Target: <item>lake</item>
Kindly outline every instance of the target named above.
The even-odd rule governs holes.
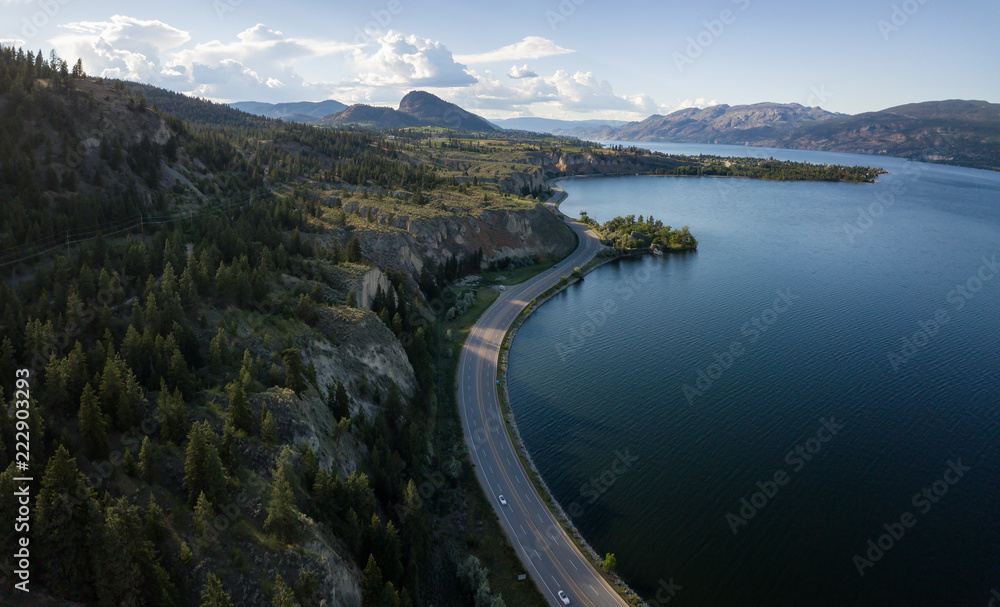
[[[1000,577],[1000,266],[1000,174],[882,157],[726,146],[645,144],[639,146],[673,153],[771,156],[786,160],[879,166],[891,172],[874,184],[774,182],[739,179],[658,177],[574,178],[559,183],[570,195],[560,208],[571,217],[582,211],[601,222],[620,214],[651,215],[674,227],[688,225],[699,242],[698,252],[622,260],[601,267],[545,304],[526,321],[515,338],[510,357],[510,398],[522,436],[548,486],[596,551],[616,553],[620,575],[655,605],[737,605],[987,605]]]

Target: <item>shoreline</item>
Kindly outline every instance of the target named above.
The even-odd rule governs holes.
[[[638,173],[615,174],[603,173],[592,173],[594,174],[560,176],[549,180],[550,188],[558,181],[575,179],[594,178],[621,178],[642,177],[665,178],[689,178],[730,179],[741,179],[780,183],[836,183],[866,185],[871,185],[880,182],[877,176],[873,181],[827,180],[815,180],[805,179],[791,180],[767,179],[759,177],[753,177],[742,175],[681,175]],[[885,175],[892,175],[891,171],[883,169]]]
[[[535,310],[570,286],[580,281],[589,273],[606,264],[620,259],[649,254],[644,251],[640,253],[616,253],[603,258],[598,254],[580,269],[580,278],[569,276],[566,284],[557,284],[529,302],[510,326],[502,339],[497,367],[498,393],[501,412],[510,437],[516,446],[519,459],[552,513],[574,543],[625,601],[633,605],[646,605],[645,601],[615,572],[605,572],[602,567],[603,559],[577,528],[546,484],[522,438],[510,403],[507,373],[510,348],[519,328]],[[549,181],[549,186],[561,195],[556,202],[545,202],[558,216],[575,221],[561,212],[559,205],[568,198],[568,192],[554,185],[559,181],[574,178],[574,176],[556,177]],[[603,177],[607,175],[588,175],[583,177]]]

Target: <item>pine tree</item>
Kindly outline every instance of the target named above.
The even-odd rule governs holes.
[[[141,478],[151,485],[154,482],[155,474],[155,456],[154,449],[148,436],[145,436],[141,445],[139,456],[138,468]]]
[[[363,573],[361,586],[362,594],[362,607],[383,607],[382,600],[384,589],[382,573],[373,555],[369,555],[368,561]]]
[[[282,541],[291,542],[297,537],[298,525],[298,513],[295,503],[294,491],[292,483],[291,451],[287,446],[280,455],[272,472],[272,480],[268,513],[264,526],[265,531],[274,535]]]
[[[348,243],[346,247],[346,257],[347,261],[356,263],[361,261],[361,251],[359,238],[355,236]]]
[[[265,404],[262,408],[262,413],[260,435],[262,441],[266,444],[272,444],[278,440],[278,426],[275,417],[271,414]]]
[[[40,489],[35,502],[34,526],[32,530],[37,546],[34,562],[38,563],[39,580],[55,595],[71,600],[80,600],[87,594],[92,576],[90,569],[92,560],[83,556],[90,554],[91,546],[89,539],[100,515],[99,508],[85,477],[77,467],[77,460],[61,445],[47,463]],[[78,555],[78,558],[66,558],[67,555]]]
[[[81,398],[81,402],[78,416],[80,427],[80,433],[83,440],[85,453],[92,459],[99,459],[107,456],[108,444],[105,421],[101,413],[96,396],[89,383],[85,385]]]
[[[187,434],[188,416],[182,395],[177,391],[171,394],[164,379],[161,379],[158,400],[158,419],[163,429],[163,435],[169,441],[180,446]]]
[[[156,546],[166,537],[165,515],[154,496],[151,492],[143,518],[143,535]]]
[[[280,574],[276,574],[274,585],[274,595],[272,599],[272,605],[275,607],[299,607],[293,590],[289,587]]]
[[[313,599],[318,583],[318,579],[316,571],[310,568],[300,568],[299,575],[294,588],[294,594],[299,603],[304,606],[309,606],[313,604]]]
[[[206,581],[201,594],[202,602],[200,607],[235,607],[230,595],[224,589],[222,583],[216,575],[212,574],[208,574]]]
[[[215,514],[215,510],[203,491],[199,495],[194,510],[194,517],[196,528],[203,539],[206,539],[213,535],[213,529],[212,524]]]
[[[304,463],[304,468],[302,481],[305,487],[312,488],[314,484],[319,468],[318,458],[308,444],[304,444],[302,450],[302,455]]]
[[[303,378],[302,364],[299,350],[295,348],[286,348],[282,353],[282,357],[286,370],[286,387],[297,393],[302,392],[305,388],[305,384]]]
[[[239,464],[239,452],[236,443],[236,431],[230,423],[226,423],[223,428],[223,435],[219,450],[221,459],[226,469],[232,476],[238,472]]]
[[[143,550],[148,541],[143,539],[138,531],[141,527],[138,508],[128,503],[125,498],[121,498],[105,509],[98,537],[97,551],[100,556],[93,562],[100,573],[96,577],[97,594],[101,605],[124,605],[137,604],[142,594],[143,578],[139,560],[144,557]]]
[[[229,420],[233,427],[244,432],[249,433],[252,429],[253,417],[247,402],[245,390],[242,382],[238,380],[229,384],[226,389],[229,397],[229,404],[228,408]]]
[[[117,414],[121,402],[124,398],[125,390],[125,383],[121,375],[121,371],[112,356],[108,356],[104,363],[104,370],[101,374],[101,382],[98,386],[98,394],[101,399],[101,411],[106,415],[112,416]]]
[[[136,462],[131,449],[125,449],[125,452],[123,460],[123,470],[126,474],[130,476],[134,476],[136,472]]]
[[[331,411],[334,421],[338,421],[342,418],[350,416],[349,405],[349,399],[344,385],[342,381],[338,380],[328,388],[327,404]]]
[[[219,499],[223,494],[225,483],[225,476],[219,454],[215,442],[216,436],[206,421],[194,423],[188,435],[188,444],[186,449],[185,472],[184,483],[188,490],[189,505],[193,508],[196,504],[199,496],[203,491],[212,504],[219,504]]]
[[[209,348],[209,364],[211,372],[214,374],[220,373],[226,362],[229,357],[229,355],[225,330],[220,328],[215,337],[210,341]]]

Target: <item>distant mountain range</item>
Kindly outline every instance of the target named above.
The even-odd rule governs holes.
[[[839,114],[795,104],[764,103],[736,106],[721,105],[700,109],[686,109],[665,116],[655,115],[644,120],[605,130],[589,137],[604,140],[647,142],[715,143],[886,155],[997,170],[1000,166],[1000,105],[981,101],[947,100],[911,104],[855,115]]]
[[[355,126],[377,129],[392,129],[421,126],[435,126],[475,132],[499,130],[496,126],[482,118],[456,105],[424,91],[411,91],[401,101],[397,110],[389,107],[358,104],[349,106],[334,100],[319,102],[302,102],[275,104],[249,101],[232,103],[232,107],[249,113],[267,117],[332,127]]]
[[[688,108],[665,115],[653,115],[640,122],[631,122],[616,128],[608,129],[598,134],[598,138],[633,141],[659,141],[705,143],[742,143],[772,139],[785,131],[799,126],[823,121],[840,115],[818,108],[810,108],[797,104],[757,103],[759,104],[731,106],[723,104],[704,108]]]
[[[335,100],[327,100],[318,102],[297,102],[273,104],[264,102],[248,101],[232,103],[230,105],[235,108],[252,114],[289,121],[309,123],[317,121],[327,116],[343,111],[348,106]]]
[[[1000,104],[978,101],[951,100],[916,103],[855,115],[842,114],[798,104],[762,103],[736,106],[718,105],[705,108],[690,108],[664,115],[654,115],[637,122],[602,120],[559,120],[529,117],[489,121],[426,92],[413,90],[402,99],[398,109],[360,104],[348,106],[335,101],[270,104],[244,101],[231,106],[257,115],[335,127],[348,126],[383,129],[429,126],[448,127],[466,131],[523,130],[594,140],[729,144],[888,155],[937,162],[1000,170]]]

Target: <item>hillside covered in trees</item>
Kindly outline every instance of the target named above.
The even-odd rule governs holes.
[[[444,360],[453,343],[440,337],[436,304],[449,299],[451,280],[501,262],[482,250],[425,264],[419,275],[372,263],[370,256],[387,234],[404,234],[387,214],[454,219],[486,205],[508,213],[530,211],[538,203],[512,198],[492,180],[464,184],[376,133],[319,129],[251,117],[235,110],[131,84],[92,78],[58,58],[3,47],[0,51],[0,321],[0,491],[13,495],[15,432],[30,430],[31,493],[36,496],[32,527],[32,594],[86,605],[393,605],[505,604],[489,587],[489,558],[517,559],[498,547],[470,547],[465,537],[497,528],[468,468]],[[12,596],[15,503],[0,502],[0,566],[4,597]],[[30,417],[18,426],[14,369],[30,371]],[[526,586],[518,603],[537,604],[537,593]]]

